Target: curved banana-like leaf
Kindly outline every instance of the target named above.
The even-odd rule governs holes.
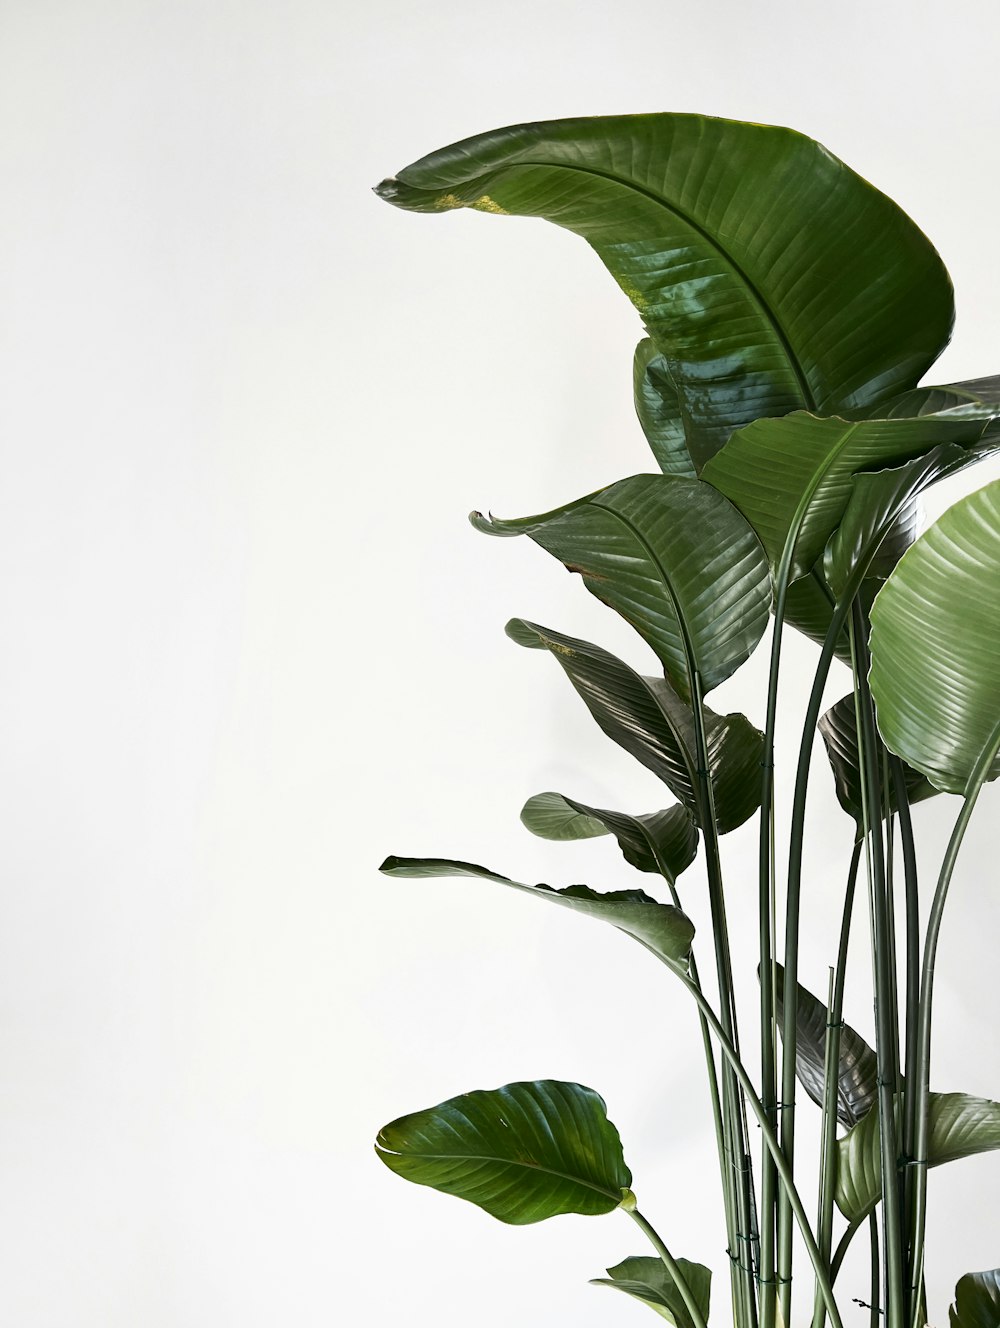
[[[521,821],[533,833],[543,838],[562,841],[589,838],[610,834],[615,836],[626,860],[638,870],[655,873],[663,872],[674,880],[695,860],[698,844],[698,832],[693,816],[686,808],[679,806],[641,816],[636,816],[587,806],[556,792],[545,792],[530,798],[521,811]]]
[[[543,900],[568,908],[585,916],[610,923],[638,941],[665,962],[676,965],[686,963],[694,936],[694,926],[679,908],[658,903],[640,890],[632,890],[598,893],[584,885],[573,885],[563,889],[519,883],[474,864],[454,860],[410,858],[389,856],[379,869],[386,875],[414,879],[461,876],[493,881]]]
[[[793,579],[807,574],[823,554],[826,543],[844,515],[852,492],[852,477],[859,471],[896,466],[948,442],[973,447],[981,436],[990,417],[988,408],[973,405],[942,415],[906,419],[844,420],[797,412],[782,419],[760,419],[740,430],[704,470],[704,479],[724,493],[743,512],[763,544],[774,569],[791,553],[790,574]]]
[[[836,1105],[838,1118],[844,1126],[853,1126],[869,1113],[876,1101],[878,1089],[876,1053],[852,1027],[844,1023],[841,1028]],[[801,985],[797,983],[798,995],[796,1010],[796,1076],[810,1098],[820,1106],[824,1106],[825,1061],[828,1015],[827,1007]],[[783,1026],[784,968],[776,964],[776,1022],[780,1032]]]
[[[600,492],[543,515],[514,520],[486,519],[476,512],[471,518],[478,529],[500,536],[525,534],[581,576],[589,591],[631,623],[657,653],[675,689],[686,698],[692,694],[692,672],[698,672],[704,693],[728,678],[750,655],[766,628],[772,593],[766,560],[754,532],[733,505],[709,485],[672,476],[642,475],[625,479]]]
[[[592,644],[516,618],[507,625],[507,635],[525,647],[548,650],[562,668],[603,732],[658,776],[701,824],[702,818],[693,712],[665,680],[640,676],[614,655]],[[710,771],[713,783],[716,823],[719,833],[727,833],[745,822],[760,805],[760,763],[763,753],[763,735],[741,714],[720,716],[703,706]]]
[[[871,615],[872,688],[880,733],[887,746],[942,790],[964,794],[1000,773],[1000,594],[1000,480],[955,503],[906,553],[876,598]]]
[[[837,598],[845,592],[850,576],[862,562],[869,563],[866,576],[885,581],[917,536],[919,521],[917,498],[930,485],[982,459],[982,451],[949,442],[899,467],[854,475],[851,481],[851,493],[839,526],[827,544],[823,564],[825,579]]]
[[[593,1090],[575,1083],[552,1080],[511,1083],[495,1090],[470,1092],[393,1121],[377,1134],[376,1153],[391,1170],[411,1181],[472,1202],[505,1223],[522,1226],[567,1213],[599,1215],[619,1207],[632,1180],[615,1126],[607,1119],[605,1101]]]
[[[666,358],[681,400],[692,456],[699,469],[739,425],[802,408],[829,414],[891,396],[915,385],[946,344],[953,319],[952,283],[931,244],[899,208],[818,144],[790,130],[692,115],[662,114],[567,120],[507,127],[457,143],[413,163],[376,189],[383,199],[408,210],[434,213],[468,206],[485,212],[543,217],[586,238],[640,312],[650,336]]]
[[[949,1308],[949,1328],[1000,1328],[1000,1269],[994,1269],[966,1274],[957,1282],[955,1302]]]
[[[853,693],[841,699],[820,718],[818,728],[824,741],[834,777],[836,794],[841,807],[856,821],[858,839],[863,835],[864,813],[862,798],[862,780],[854,698]],[[903,762],[903,772],[908,804],[912,805],[936,795],[939,791],[923,775]],[[899,810],[894,786],[891,782],[884,790],[889,812],[894,813]]]
[[[696,478],[696,470],[688,450],[678,391],[670,375],[668,363],[651,339],[645,337],[637,346],[633,363],[633,390],[636,412],[643,431],[657,462],[664,473],[689,478]]]
[[[635,1255],[607,1270],[608,1278],[591,1279],[591,1285],[605,1286],[620,1290],[648,1305],[676,1328],[694,1328],[693,1320],[673,1279],[660,1259]],[[702,1321],[707,1322],[709,1317],[711,1282],[711,1271],[703,1265],[680,1258],[676,1262],[683,1278],[701,1313]]]
[[[930,1093],[929,1118],[930,1127],[927,1160],[930,1167],[1000,1148],[1000,1103],[959,1093],[944,1094]],[[881,1197],[881,1171],[878,1112],[872,1111],[837,1142],[836,1201],[842,1213],[852,1223],[860,1221],[874,1209]]]
[[[1000,417],[1000,374],[951,384],[914,388],[885,400],[881,400],[857,412],[851,412],[853,418],[905,418],[935,414],[969,404],[992,407]]]

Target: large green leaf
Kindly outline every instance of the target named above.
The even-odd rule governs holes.
[[[841,1026],[836,1103],[838,1119],[846,1126],[852,1126],[868,1114],[876,1100],[878,1090],[876,1053],[850,1025]],[[821,1107],[824,1103],[826,1037],[828,1029],[828,1011],[826,1006],[799,983],[796,1010],[796,1075],[809,1097]],[[779,1030],[783,1027],[784,993],[784,968],[776,964],[776,1020]]]
[[[585,916],[611,923],[670,964],[684,963],[689,955],[694,934],[693,924],[679,908],[657,902],[640,890],[632,890],[598,893],[584,885],[573,885],[560,890],[544,885],[528,885],[517,882],[471,863],[445,859],[424,859],[389,856],[379,869],[386,875],[414,879],[460,876],[489,880],[572,910]]]
[[[836,596],[843,595],[853,571],[862,564],[869,564],[867,576],[884,581],[896,566],[900,558],[916,537],[919,523],[918,497],[927,487],[979,460],[981,451],[949,442],[899,467],[854,475],[851,481],[851,492],[840,524],[827,545],[823,563],[825,579]]]
[[[880,733],[887,746],[942,790],[958,793],[970,792],[972,783],[1000,776],[1000,592],[1000,480],[957,502],[905,554],[877,597],[872,610],[871,683]]]
[[[602,648],[516,618],[507,625],[508,635],[523,646],[548,650],[560,665],[604,733],[658,776],[701,824],[702,818],[693,712],[664,679],[644,677]],[[759,808],[763,735],[741,714],[720,716],[703,707],[718,832],[726,833],[744,823]]]
[[[521,820],[532,833],[550,840],[576,840],[610,834],[615,836],[626,860],[639,870],[657,873],[664,870],[673,880],[693,862],[697,852],[698,834],[694,818],[685,807],[676,806],[650,814],[638,816],[587,806],[555,792],[545,792],[530,798],[521,811]]]
[[[898,207],[811,139],[786,129],[690,115],[660,114],[557,121],[504,128],[452,145],[419,160],[379,186],[379,196],[405,209],[434,213],[461,207],[547,218],[587,239],[636,306],[677,387],[693,458],[699,467],[724,443],[732,430],[756,418],[803,408],[827,414],[864,405],[913,387],[947,342],[953,317],[951,281],[930,243]]]
[[[636,412],[647,440],[663,473],[692,478],[696,476],[695,466],[688,451],[678,392],[669,371],[668,362],[650,338],[644,338],[636,348],[633,364],[633,390]]]
[[[929,1103],[929,1138],[927,1160],[930,1167],[1000,1148],[1000,1103],[959,1093],[943,1094],[931,1093]],[[881,1179],[878,1111],[871,1111],[837,1143],[836,1201],[845,1217],[853,1223],[861,1220],[872,1211],[881,1198]]]
[[[1000,414],[1000,374],[951,384],[914,388],[885,400],[880,400],[857,412],[858,418],[906,418],[938,413],[968,404],[990,406]]]
[[[955,1303],[949,1309],[950,1328],[1000,1328],[1000,1268],[986,1271],[966,1274],[957,1282]]]
[[[487,533],[503,536],[526,534],[582,577],[590,592],[624,616],[653,647],[676,690],[684,697],[692,695],[692,672],[697,671],[705,693],[731,675],[752,652],[766,628],[771,598],[770,578],[761,545],[746,521],[711,485],[674,476],[642,475],[625,479],[604,490],[546,514],[515,520],[486,519],[474,512],[473,523]]]
[[[618,1208],[631,1181],[616,1128],[607,1120],[605,1103],[594,1090],[569,1082],[545,1080],[509,1084],[493,1091],[472,1091],[392,1122],[379,1132],[375,1146],[379,1157],[392,1170],[406,1179],[473,1202],[503,1222],[518,1225],[530,1224],[565,1213],[602,1214]]]
[[[660,1259],[635,1255],[608,1269],[608,1278],[590,1279],[593,1285],[608,1286],[626,1293],[648,1305],[676,1328],[694,1328],[691,1316],[673,1279]],[[701,1313],[703,1321],[707,1322],[709,1317],[711,1282],[711,1271],[703,1265],[683,1259],[676,1259],[678,1268]]]
[[[788,587],[785,608],[785,620],[817,644],[823,645],[833,616],[835,601],[823,577],[821,569],[817,567],[808,575],[792,582]],[[841,633],[836,648],[836,656],[850,666],[851,660],[849,637],[845,628]]]
[[[740,430],[704,470],[704,478],[729,497],[748,519],[764,545],[773,568],[777,568],[791,545],[791,577],[805,576],[822,556],[826,543],[844,515],[852,493],[852,479],[856,472],[898,465],[948,442],[973,446],[982,434],[989,416],[988,409],[969,405],[949,414],[906,419],[850,421],[797,412],[782,419],[760,419]]]
[[[823,738],[834,777],[836,794],[841,806],[856,822],[858,838],[863,835],[864,815],[862,796],[862,782],[854,696],[852,692],[840,700],[821,717],[818,728]],[[903,762],[903,772],[908,804],[912,805],[933,796],[939,792],[925,777]],[[894,813],[899,810],[894,786],[891,781],[885,791],[889,811]]]

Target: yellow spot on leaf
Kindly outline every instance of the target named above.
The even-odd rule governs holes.
[[[472,206],[478,210],[499,215],[510,215],[509,211],[501,206],[497,202],[487,195],[482,195],[473,202]]]
[[[452,193],[447,193],[438,197],[435,201],[434,206],[441,210],[450,210],[463,207],[464,205],[460,199]]]

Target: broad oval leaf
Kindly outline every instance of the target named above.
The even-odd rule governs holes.
[[[651,1257],[633,1256],[608,1269],[606,1278],[591,1279],[591,1284],[610,1287],[621,1291],[648,1305],[676,1328],[694,1328],[693,1320],[673,1279],[660,1259]],[[704,1323],[709,1319],[711,1283],[711,1270],[701,1264],[678,1258],[676,1261],[686,1285],[699,1309]]]
[[[537,794],[527,801],[521,813],[521,820],[532,833],[550,840],[575,840],[611,834],[615,836],[626,860],[639,870],[656,873],[663,872],[674,880],[694,861],[699,843],[695,819],[685,807],[677,806],[646,815],[638,816],[590,807],[555,792]]]
[[[858,471],[895,466],[950,442],[972,447],[982,435],[990,413],[984,408],[970,406],[948,414],[918,418],[851,421],[798,412],[781,419],[760,419],[738,431],[704,470],[704,478],[732,500],[755,529],[775,570],[789,556],[791,578],[806,576],[823,554],[826,543],[844,515],[852,492],[852,478]]]
[[[604,1100],[593,1090],[575,1083],[552,1080],[512,1083],[493,1091],[472,1091],[392,1122],[379,1132],[375,1148],[380,1158],[393,1171],[411,1181],[470,1201],[505,1223],[525,1225],[566,1213],[594,1215],[617,1209],[631,1180],[616,1129],[607,1118]]]
[[[668,362],[650,338],[645,338],[637,346],[633,362],[633,392],[636,411],[642,429],[659,466],[664,473],[690,478],[696,478],[696,470],[688,450],[678,391],[670,375]]]
[[[1000,776],[1000,593],[1000,480],[957,502],[911,547],[876,597],[871,615],[872,688],[880,733],[888,747],[945,792],[968,793],[973,783]]]
[[[1000,1103],[959,1093],[943,1094],[931,1093],[929,1100],[929,1139],[927,1157],[930,1167],[1000,1148]],[[874,1209],[881,1197],[880,1147],[878,1113],[873,1110],[837,1142],[836,1201],[842,1213],[852,1223],[860,1221]]]
[[[969,1273],[960,1278],[956,1287],[956,1299],[949,1309],[950,1328],[1000,1328],[1000,1268],[979,1272]]]
[[[735,429],[753,419],[805,408],[828,414],[888,397],[914,386],[948,341],[953,317],[952,285],[937,253],[904,212],[814,141],[787,129],[691,115],[662,114],[578,119],[512,126],[456,143],[413,163],[376,190],[388,202],[413,211],[442,212],[461,207],[545,218],[586,238],[636,306],[653,341],[666,357],[684,409],[692,455],[699,469]]]
[[[529,885],[517,882],[477,865],[456,860],[412,858],[389,856],[379,869],[386,875],[414,879],[461,876],[493,881],[543,900],[563,906],[583,915],[610,923],[643,945],[663,961],[673,965],[684,964],[689,956],[694,935],[694,927],[689,918],[678,908],[660,903],[639,890],[630,890],[599,893],[582,884],[556,889],[543,884]]]
[[[852,1126],[868,1114],[876,1100],[878,1090],[876,1053],[850,1025],[844,1023],[841,1028],[836,1102],[838,1119],[846,1126]],[[827,1007],[801,985],[797,983],[798,993],[796,1008],[796,1075],[809,1097],[822,1108],[824,1103],[825,1061],[828,1015]],[[780,1033],[783,1026],[784,992],[784,967],[776,964],[776,1022]]]
[[[854,697],[853,693],[842,698],[819,719],[818,728],[823,739],[834,778],[836,795],[841,806],[855,821],[857,837],[861,838],[864,832],[864,815],[860,758]],[[903,773],[908,805],[912,805],[936,795],[939,791],[923,775],[903,762]],[[881,811],[887,806],[890,813],[899,811],[894,785],[891,781],[884,791],[885,802]]]
[[[701,823],[693,713],[690,706],[677,695],[665,680],[640,676],[614,655],[592,644],[516,618],[506,625],[508,635],[523,646],[548,650],[558,662],[604,733],[658,776]],[[720,716],[703,707],[718,832],[727,833],[745,822],[760,806],[760,764],[763,754],[763,735],[741,714]]]
[[[471,518],[478,529],[500,536],[525,534],[581,576],[589,591],[628,620],[657,653],[673,686],[684,698],[692,695],[692,673],[697,672],[705,693],[729,677],[750,655],[766,629],[772,590],[766,560],[754,532],[733,505],[710,486],[699,481],[660,475],[638,475],[547,514],[513,520],[486,519],[476,512]]]

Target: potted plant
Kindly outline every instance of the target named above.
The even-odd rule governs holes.
[[[920,493],[1000,448],[1000,377],[928,387],[921,381],[951,337],[952,284],[932,244],[897,206],[814,141],[790,130],[684,114],[563,120],[501,129],[429,154],[377,188],[381,197],[405,210],[433,213],[462,208],[546,218],[586,239],[640,313],[647,333],[634,354],[635,405],[658,471],[629,477],[544,514],[507,520],[472,514],[475,527],[496,537],[526,536],[581,577],[585,588],[629,623],[657,656],[661,671],[645,677],[601,647],[519,618],[506,627],[516,644],[551,655],[605,735],[663,780],[666,806],[648,815],[594,807],[556,791],[531,797],[521,817],[533,833],[558,841],[612,835],[646,887],[613,892],[524,884],[466,861],[389,857],[382,869],[392,877],[473,876],[614,925],[646,949],[700,1021],[730,1270],[729,1305],[711,1315],[743,1328],[844,1321],[837,1276],[851,1240],[866,1227],[873,1252],[870,1311],[892,1328],[921,1328],[928,1320],[924,1274],[928,1168],[1000,1146],[1000,1102],[930,1090],[935,960],[941,922],[965,831],[983,785],[1000,773],[1000,481],[978,489],[917,538]],[[543,1079],[470,1092],[391,1122],[377,1136],[378,1157],[397,1174],[473,1202],[507,1223],[622,1210],[640,1227],[653,1250],[619,1262],[601,1281],[641,1300],[679,1328],[706,1328],[710,1306],[710,1270],[670,1250],[638,1208],[620,1140],[597,1091],[576,1083]],[[830,989],[813,995],[797,981],[807,797],[816,728],[826,744],[837,797],[856,825],[839,934],[830,938]],[[720,837],[758,817],[758,994],[751,1010],[736,1000]],[[775,727],[782,703],[782,647],[793,628],[820,645],[802,730],[786,844],[773,836]],[[759,728],[742,714],[716,714],[706,698],[747,660],[771,625],[770,660]],[[876,1009],[870,1041],[843,1021],[849,937],[868,921]],[[918,862],[910,809],[940,792],[958,796],[953,833],[942,862]],[[963,1275],[950,1313],[954,1328],[994,1328],[1000,1321],[1000,1270]],[[696,942],[677,881],[699,856],[704,860],[713,934]],[[819,1106],[822,1144],[818,1175],[807,1175],[796,1156],[796,1108],[804,1094]],[[835,657],[849,664],[853,686],[823,714],[823,690]],[[740,1050],[740,1023],[760,1027],[760,1063],[748,1064]],[[919,873],[934,883],[920,908]]]

